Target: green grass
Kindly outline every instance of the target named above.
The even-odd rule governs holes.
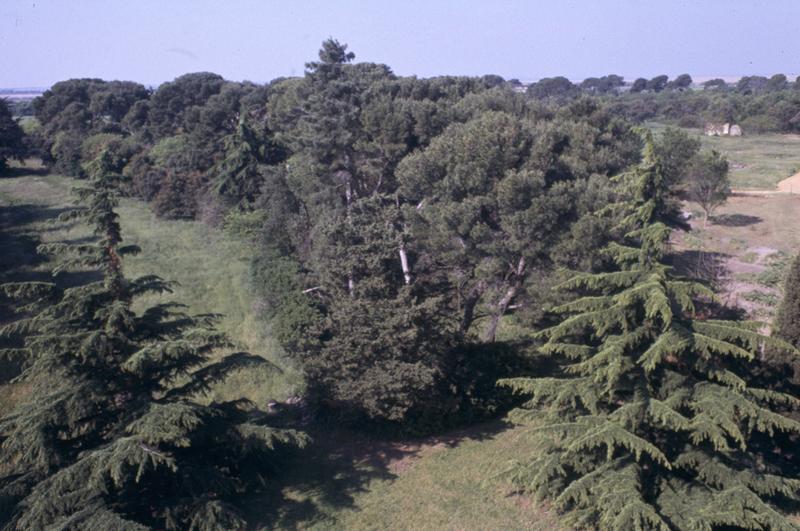
[[[339,516],[337,527],[350,530],[367,529],[451,530],[472,529],[517,529],[550,530],[559,528],[555,515],[542,509],[526,497],[515,496],[506,484],[496,476],[503,471],[511,459],[517,459],[531,448],[518,430],[501,434],[487,441],[468,440],[451,449],[433,449],[430,454],[393,481],[380,481],[361,497],[357,509],[344,511]]]
[[[144,202],[124,198],[118,210],[126,244],[137,244],[143,249],[141,254],[127,258],[125,264],[126,275],[133,277],[148,274],[154,274],[179,283],[173,294],[145,297],[139,303],[142,307],[156,302],[175,301],[186,304],[188,313],[222,313],[219,327],[244,348],[269,360],[276,367],[238,372],[216,388],[208,398],[218,400],[246,396],[262,406],[270,399],[283,399],[302,390],[302,378],[299,371],[287,360],[279,345],[270,340],[266,324],[259,320],[253,308],[256,301],[249,271],[249,251],[246,243],[228,238],[219,231],[195,221],[173,221],[157,219]],[[0,179],[0,203],[57,209],[71,207],[70,190],[80,182],[59,176],[30,175]],[[19,229],[39,235],[43,242],[81,239],[90,235],[88,229],[81,225],[53,224],[42,219]]]
[[[745,134],[740,137],[707,137],[699,129],[682,129],[691,135],[700,138],[704,148],[717,150],[726,156],[731,166],[730,175],[732,187],[739,189],[774,189],[778,182],[800,171],[800,136],[777,134]],[[664,129],[664,124],[647,124],[653,131],[657,132]]]
[[[523,427],[510,428],[498,422],[479,426],[445,437],[405,443],[389,443],[333,433],[300,462],[290,464],[289,486],[282,489],[283,507],[278,516],[266,521],[270,528],[325,530],[437,530],[498,529],[553,530],[563,529],[555,512],[528,497],[515,492],[503,475],[512,460],[522,459],[532,450]],[[269,501],[264,499],[262,504],[268,512]],[[255,499],[251,505],[257,510],[259,502]]]

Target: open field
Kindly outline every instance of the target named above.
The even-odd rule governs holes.
[[[758,134],[748,135],[746,131],[743,137],[707,137],[699,129],[684,129],[688,134],[700,138],[704,148],[717,150],[728,157],[731,168],[730,174],[732,187],[736,189],[775,189],[778,183],[800,171],[800,135],[786,134]],[[665,126],[661,124],[647,124],[654,131],[662,130]]]

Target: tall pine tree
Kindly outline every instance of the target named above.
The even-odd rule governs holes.
[[[196,399],[235,367],[261,362],[258,357],[240,352],[212,362],[209,357],[213,350],[230,342],[213,328],[214,315],[187,316],[178,303],[164,303],[134,312],[133,303],[144,294],[170,291],[171,284],[153,275],[128,280],[123,274],[122,256],[137,249],[123,246],[116,208],[118,200],[116,180],[99,157],[92,186],[77,191],[84,207],[65,217],[82,218],[94,228],[97,243],[44,245],[40,251],[64,256],[65,267],[81,267],[100,272],[98,281],[61,291],[55,284],[25,283],[2,285],[4,295],[43,302],[41,311],[14,323],[5,333],[24,333],[27,337],[22,353],[27,364],[19,379],[32,387],[30,398],[1,417],[2,464],[0,471],[1,517],[8,529],[238,529],[246,524],[233,502],[248,488],[263,484],[273,467],[279,446],[303,444],[303,434],[273,428],[245,400],[205,405]]]
[[[790,343],[796,348],[800,348],[800,254],[793,259],[784,282],[783,299],[779,307],[776,315],[774,327],[776,336]]]
[[[800,484],[795,449],[800,423],[779,412],[798,409],[798,398],[760,386],[758,378],[759,352],[763,344],[778,342],[758,334],[756,324],[704,318],[713,293],[697,282],[679,277],[663,262],[670,232],[667,222],[672,210],[660,160],[654,155],[652,138],[646,134],[643,162],[625,177],[632,193],[632,207],[624,222],[628,229],[625,241],[606,248],[617,267],[612,272],[580,274],[565,284],[580,297],[556,309],[561,321],[542,332],[542,354],[564,360],[563,371],[555,377],[505,379],[499,383],[531,398],[513,417],[520,422],[532,421],[527,432],[538,445],[513,468],[513,477],[521,488],[552,499],[578,525],[605,529],[795,529],[780,508],[800,500]]]

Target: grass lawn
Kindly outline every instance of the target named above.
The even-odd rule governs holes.
[[[375,441],[363,435],[326,430],[300,462],[287,463],[286,485],[267,498],[248,500],[255,520],[261,519],[267,528],[323,530],[451,530],[484,529],[556,530],[565,529],[559,522],[556,513],[545,505],[515,492],[502,475],[511,461],[523,459],[530,450],[523,427],[513,427],[497,421],[436,437],[400,442]],[[277,502],[282,507],[278,514],[259,519],[260,508],[268,514]]]
[[[466,439],[454,445],[442,442],[425,449],[416,464],[412,464],[393,481],[377,480],[370,490],[360,497],[358,509],[341,511],[337,524],[344,529],[397,529],[422,530],[502,529],[556,530],[561,528],[553,511],[549,511],[526,496],[515,494],[496,476],[507,466],[509,461],[522,457],[531,448],[523,436],[523,429],[512,429],[487,438]]]
[[[743,137],[707,137],[699,129],[683,129],[691,135],[700,138],[704,148],[717,150],[726,156],[731,166],[730,176],[733,189],[774,189],[778,182],[800,171],[800,135],[782,134],[758,134],[748,135],[746,131]],[[647,124],[656,133],[664,128],[664,124]]]

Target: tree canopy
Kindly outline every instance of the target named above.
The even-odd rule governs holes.
[[[22,129],[12,115],[6,100],[0,98],[0,173],[5,169],[9,159],[14,159],[21,160],[25,154],[24,133]]]

